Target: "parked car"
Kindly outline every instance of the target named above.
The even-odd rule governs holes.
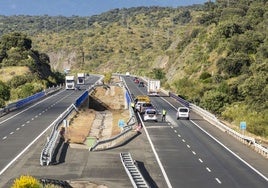
[[[188,119],[188,121],[190,117],[189,113],[190,111],[188,107],[179,107],[176,114],[176,118],[179,119],[183,118],[184,119]]]
[[[146,109],[143,116],[143,120],[146,121],[153,121],[157,122],[158,121],[157,116],[157,111],[153,108],[149,108],[147,109]]]
[[[145,109],[152,108],[153,108],[153,105],[150,103],[144,102],[146,103],[142,103],[140,107],[140,113],[143,113],[147,110]]]
[[[142,81],[140,81],[138,87],[144,87],[144,82]]]

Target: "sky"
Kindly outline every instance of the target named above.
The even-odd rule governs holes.
[[[209,0],[0,0],[0,15],[10,16],[15,15],[26,15],[35,16],[39,15],[60,16],[64,16],[68,17],[73,16],[88,16],[97,15],[115,8],[126,8],[142,6],[161,6],[174,7],[191,5],[196,4],[203,4]]]

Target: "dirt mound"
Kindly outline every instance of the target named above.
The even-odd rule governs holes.
[[[120,133],[121,129],[118,125],[119,120],[123,120],[125,122],[129,121],[130,114],[125,102],[125,94],[124,88],[116,85],[110,85],[108,86],[100,86],[96,87],[94,92],[89,96],[87,103],[82,106],[77,114],[70,120],[70,124],[66,131],[66,139],[68,139],[70,143],[83,144],[88,137],[92,137],[101,140],[110,138]]]

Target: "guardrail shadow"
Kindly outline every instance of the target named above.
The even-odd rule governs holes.
[[[145,166],[144,167],[144,163],[140,161],[135,161],[136,164],[140,172],[145,180],[149,185],[150,187],[154,188],[158,188],[158,187],[156,183],[152,178],[148,172]]]
[[[68,140],[66,143],[64,137],[60,137],[59,141],[55,149],[54,150],[51,161],[52,166],[53,165],[58,165],[56,164],[64,163],[65,161],[66,156],[68,148],[69,148],[69,144]],[[58,161],[57,159],[58,157]]]

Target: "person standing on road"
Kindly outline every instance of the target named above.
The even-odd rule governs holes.
[[[166,121],[166,116],[167,112],[164,108],[162,111],[162,121]]]

